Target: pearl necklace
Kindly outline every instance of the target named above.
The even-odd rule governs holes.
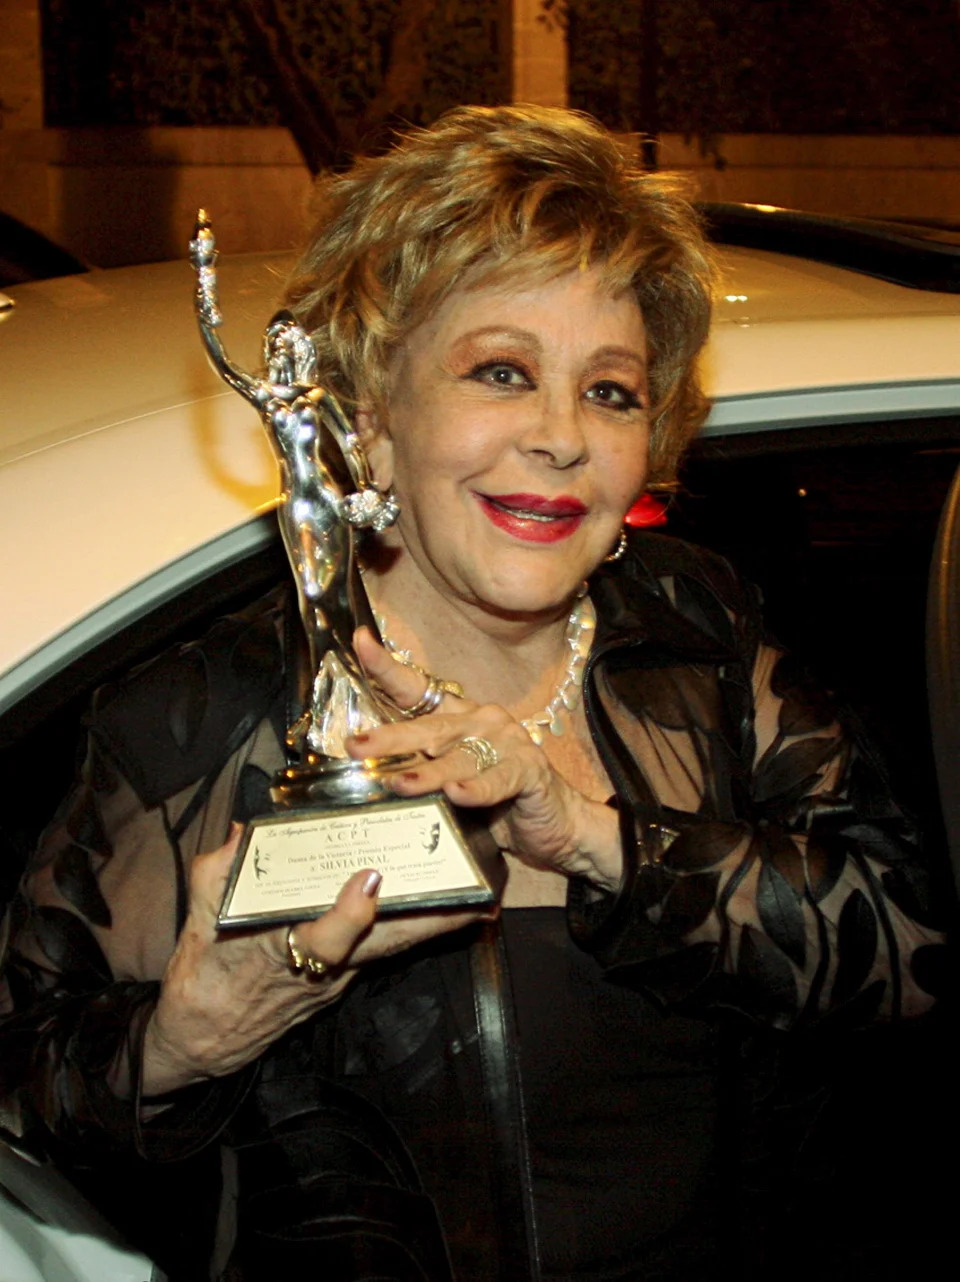
[[[596,612],[590,598],[584,594],[578,598],[568,618],[565,636],[565,646],[569,651],[564,673],[551,699],[542,711],[520,722],[536,745],[542,745],[547,732],[555,736],[562,735],[564,728],[563,712],[575,709],[581,697],[585,667],[592,643],[596,622]],[[430,675],[413,660],[411,652],[400,648],[388,635],[383,617],[375,612],[375,618],[384,646],[396,661],[425,675]]]

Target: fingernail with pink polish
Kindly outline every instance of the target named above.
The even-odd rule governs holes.
[[[375,897],[378,891],[382,881],[382,874],[377,871],[371,871],[368,875],[363,884],[362,889],[363,894],[370,898]]]

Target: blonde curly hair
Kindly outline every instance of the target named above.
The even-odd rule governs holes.
[[[315,340],[319,379],[347,403],[386,404],[390,355],[453,289],[508,280],[538,283],[586,266],[599,268],[602,284],[614,294],[631,288],[643,313],[649,344],[649,378],[652,401],[650,482],[671,482],[681,453],[705,418],[707,408],[695,362],[708,333],[714,267],[696,216],[676,177],[642,172],[615,138],[591,118],[572,111],[538,107],[456,107],[430,127],[410,131],[386,154],[357,160],[347,173],[321,176],[315,194],[315,230],[287,285],[285,303]]]

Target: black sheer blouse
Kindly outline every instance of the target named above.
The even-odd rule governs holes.
[[[889,797],[882,769],[844,717],[792,659],[764,642],[755,599],[722,562],[671,539],[645,534],[622,564],[602,569],[590,586],[600,618],[585,691],[588,722],[617,796],[625,849],[624,881],[615,895],[571,882],[567,921],[573,939],[603,980],[641,995],[644,1008],[699,1015],[729,1008],[772,1028],[802,1027],[825,1016],[848,1023],[926,1009],[937,986],[942,943],[914,828]],[[0,1092],[5,1126],[18,1135],[38,1126],[86,1154],[137,1151],[149,1157],[182,1158],[210,1143],[234,1112],[252,1080],[246,1073],[183,1092],[158,1112],[141,1109],[137,1091],[139,1042],[185,913],[187,871],[194,855],[222,844],[231,818],[254,810],[269,776],[282,762],[285,606],[280,593],[244,614],[223,621],[198,643],[165,654],[96,697],[81,777],[50,825],[7,914],[0,1042]]]

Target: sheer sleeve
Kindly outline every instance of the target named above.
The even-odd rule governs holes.
[[[186,910],[187,871],[195,854],[222,845],[232,816],[252,807],[250,797],[282,759],[274,725],[264,715],[277,681],[232,699],[215,645],[204,650],[186,648],[98,698],[93,710],[85,758],[76,784],[44,834],[5,918],[0,1030],[0,1107],[8,1131],[93,1155],[97,1152],[136,1152],[154,1158],[183,1157],[210,1141],[232,1114],[250,1083],[247,1072],[189,1089],[146,1108],[138,1096],[140,1045]],[[240,627],[222,649],[235,673],[240,658],[261,649],[265,631]],[[148,739],[157,769],[145,758],[137,737]],[[165,735],[179,742],[172,764]],[[276,646],[261,655],[275,663]]]
[[[619,798],[626,859],[623,883],[617,895],[600,895],[581,884],[571,886],[570,917],[573,932],[620,980],[645,987],[665,1004],[693,1010],[729,1006],[769,1026],[786,1028],[829,1017],[853,1022],[920,1012],[931,1004],[945,966],[941,925],[915,827],[891,799],[883,768],[848,718],[787,653],[754,641],[757,629],[732,614],[709,580],[670,585],[673,600],[695,599],[698,622],[740,656],[738,661],[610,670],[597,681],[600,704],[639,768],[642,784]]]

